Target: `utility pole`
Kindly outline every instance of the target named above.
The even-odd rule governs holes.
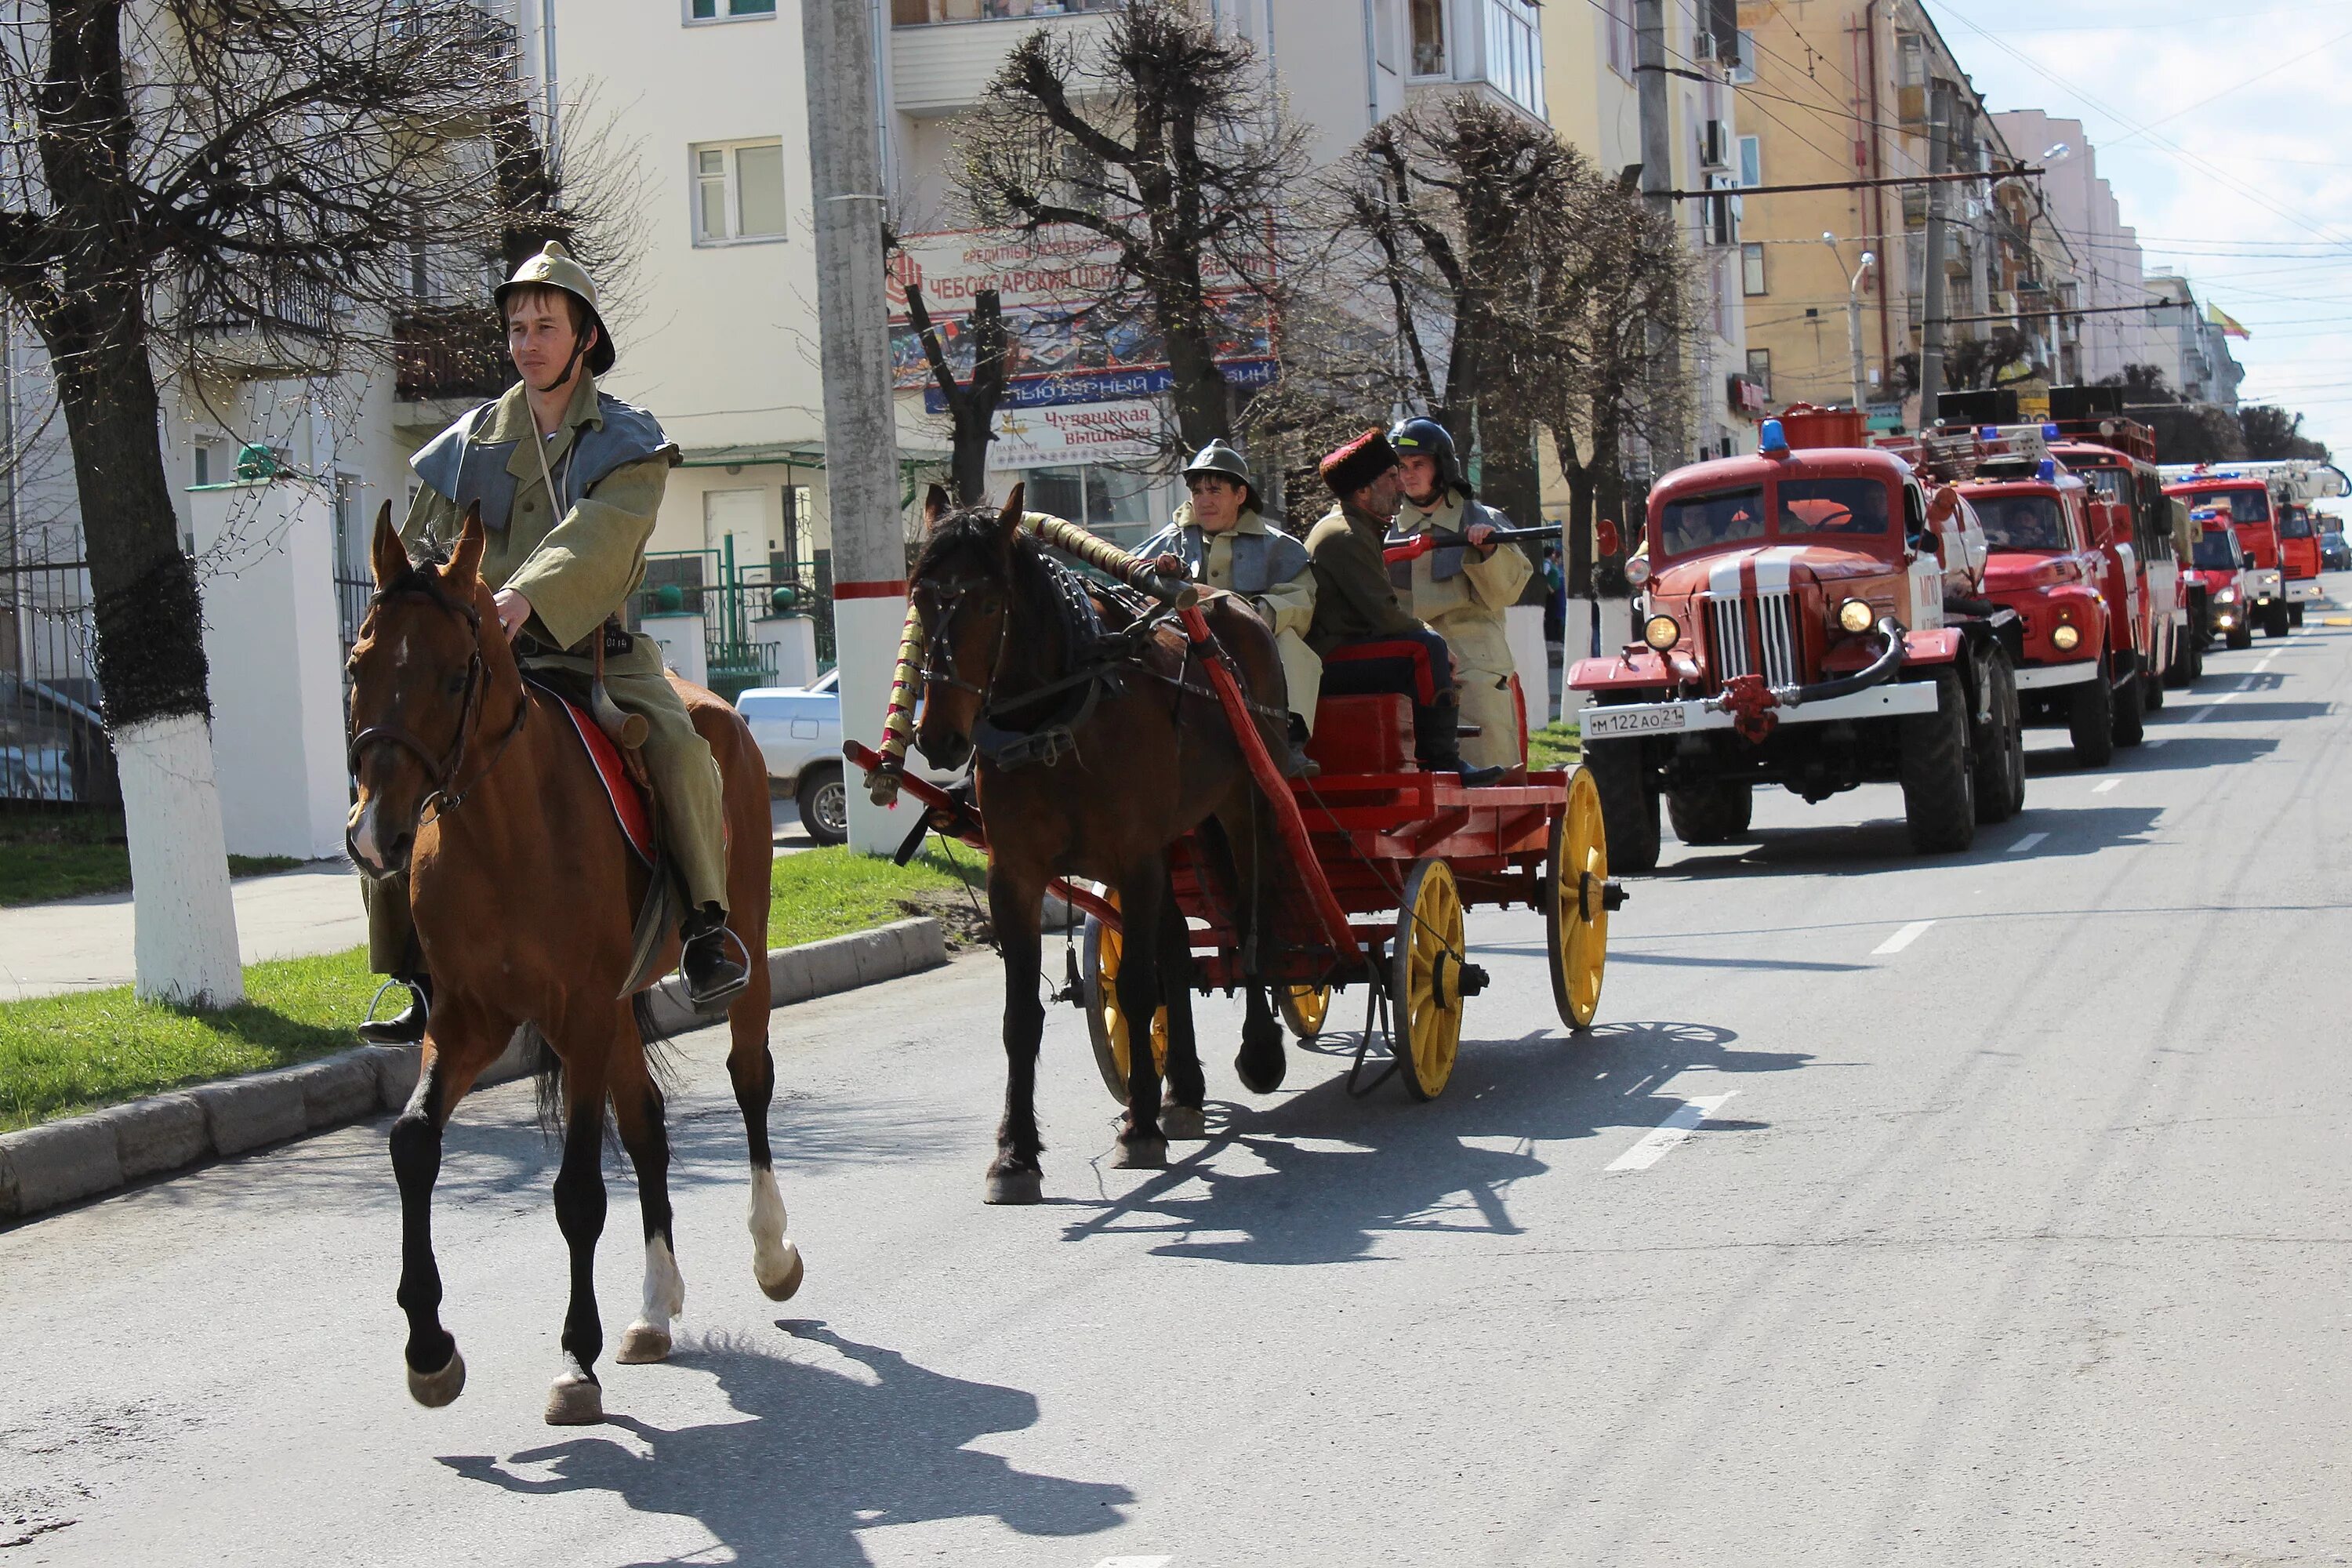
[[[1673,195],[1675,186],[1666,44],[1664,0],[1635,0],[1637,103],[1642,160],[1641,190],[1652,216],[1682,236]],[[1655,374],[1661,391],[1670,397],[1683,373],[1678,344],[1661,341],[1654,327],[1653,346],[1657,351]],[[1674,426],[1662,431],[1664,450],[1656,466],[1661,470],[1681,461],[1685,447],[1678,420]]]
[[[1946,232],[1945,182],[1938,181],[1927,184],[1922,340],[1920,358],[1921,428],[1934,425],[1937,418],[1937,403],[1942,390],[1948,289],[1945,268]],[[1946,174],[1948,162],[1948,100],[1944,83],[1932,79],[1929,88],[1929,174]]]
[[[882,244],[883,203],[870,0],[804,0],[802,5],[834,581],[833,588],[843,737],[878,746],[908,603]],[[847,791],[849,843],[866,853],[889,854],[905,834],[896,808],[877,807],[853,777]]]
[[[1860,289],[1864,279],[1871,271],[1875,262],[1874,253],[1865,249],[1862,254],[1860,264],[1850,280],[1848,307],[1853,405],[1858,413],[1866,411],[1865,392],[1866,371],[1863,337],[1863,313]]]

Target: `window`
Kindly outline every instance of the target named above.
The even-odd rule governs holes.
[[[1769,400],[1771,395],[1770,350],[1752,348],[1746,352],[1747,373],[1748,379],[1757,384]]]
[[[200,487],[226,480],[228,475],[219,468],[217,443],[200,441],[194,445],[194,484]]]
[[[1160,527],[1159,482],[1154,477],[1101,465],[1028,468],[1024,473],[1027,504],[1033,509],[1072,521],[1123,547],[1133,549]]]
[[[1448,70],[1445,28],[1445,0],[1410,0],[1412,41],[1412,73],[1418,77],[1446,75]]]
[[[795,574],[804,557],[803,545],[810,542],[814,518],[811,498],[811,486],[789,485],[782,488],[782,526],[779,547],[771,562],[772,572],[780,566]]]
[[[775,0],[688,0],[688,23],[772,16],[775,12]],[[723,4],[723,16],[720,8]]]
[[[780,142],[766,142],[699,146],[693,149],[695,244],[706,246],[782,238],[785,234],[782,147]]]
[[[1539,118],[1544,114],[1541,50],[1537,11],[1530,0],[1485,0],[1484,44],[1486,58],[1485,79],[1512,101]]]
[[[1742,289],[1743,295],[1750,297],[1767,294],[1765,247],[1760,242],[1743,242],[1740,247]]]
[[[1606,57],[1610,68],[1631,80],[1635,64],[1636,44],[1633,14],[1634,0],[1603,0],[1602,23],[1606,36]]]
[[[1739,183],[1742,187],[1754,187],[1762,185],[1760,146],[1760,137],[1750,135],[1738,138],[1738,171]]]
[[[1756,47],[1752,30],[1739,29],[1737,34],[1738,58],[1733,62],[1729,79],[1735,84],[1752,84],[1756,79]]]

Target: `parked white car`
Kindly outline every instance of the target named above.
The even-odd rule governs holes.
[[[740,694],[735,706],[750,725],[764,756],[774,794],[796,801],[802,821],[813,840],[821,845],[842,844],[847,836],[846,803],[837,670],[829,670],[806,688],[752,688]],[[908,760],[924,777],[943,784],[960,781],[965,775],[928,769],[917,755]]]

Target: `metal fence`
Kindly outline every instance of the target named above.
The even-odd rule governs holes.
[[[748,687],[774,684],[779,677],[774,644],[761,640],[757,623],[785,613],[811,620],[819,666],[830,667],[836,659],[828,552],[820,552],[814,563],[798,563],[776,556],[762,563],[740,564],[732,557],[731,542],[720,550],[648,552],[646,578],[626,605],[625,621],[634,631],[650,616],[696,615],[702,620],[708,684],[730,701]]]
[[[113,756],[100,719],[88,571],[83,561],[0,563],[0,800],[117,805],[121,800]]]

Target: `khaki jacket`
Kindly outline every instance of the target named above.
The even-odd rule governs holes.
[[[1386,525],[1336,505],[1314,527],[1307,540],[1316,595],[1307,643],[1320,657],[1346,641],[1423,631],[1423,624],[1402,605],[1390,579],[1382,553]]]
[[[1305,637],[1313,621],[1316,601],[1316,579],[1310,565],[1286,582],[1270,584],[1265,591],[1247,596],[1254,608],[1277,635],[1290,631]],[[1243,510],[1233,529],[1224,533],[1202,536],[1202,566],[1199,579],[1209,586],[1232,591],[1234,584],[1233,559],[1234,536],[1281,537],[1281,531],[1273,529],[1255,508]],[[1170,537],[1192,527],[1191,502],[1179,506],[1171,529],[1143,547],[1140,552],[1148,561],[1162,548],[1173,548]]]
[[[524,387],[520,382],[498,400],[490,423],[478,433],[478,440],[515,442],[506,470],[517,480],[509,528],[488,532],[481,575],[493,593],[509,587],[528,597],[534,612],[525,629],[553,647],[572,648],[620,607],[644,577],[646,546],[653,531],[670,464],[665,456],[624,464],[595,483],[580,501],[559,518],[530,442],[536,438]],[[420,486],[400,534],[412,557],[447,547],[463,524],[455,504],[428,486]],[[602,422],[593,379],[583,374],[559,431],[545,446],[548,466],[560,476],[576,430]]]
[[[1522,551],[1514,546],[1496,544],[1483,556],[1475,549],[1464,549],[1460,573],[1441,580],[1434,574],[1435,554],[1425,555],[1411,563],[1411,584],[1402,596],[1405,607],[1447,637],[1457,635],[1448,623],[1473,617],[1500,621],[1504,611],[1517,603],[1534,570]],[[1433,529],[1458,534],[1478,521],[1498,527],[1508,526],[1499,513],[1465,500],[1458,492],[1449,492],[1436,507],[1425,509],[1407,498],[1401,506],[1396,526],[1407,535]]]

